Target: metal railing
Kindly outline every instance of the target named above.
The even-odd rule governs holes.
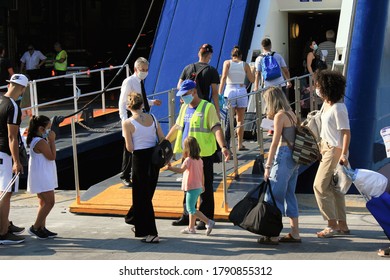
[[[245,154],[253,151],[259,148],[260,154],[264,159],[264,148],[263,129],[261,126],[261,122],[263,118],[263,109],[264,105],[262,100],[262,96],[265,91],[271,87],[265,87],[255,92],[251,92],[245,95],[248,99],[251,97],[255,99],[255,105],[256,119],[248,122],[244,122],[240,125],[234,126],[234,112],[231,107],[232,102],[243,97],[243,96],[228,99],[227,104],[227,111],[228,109],[227,117],[229,118],[230,130],[230,137],[232,144],[230,145],[233,156],[234,172],[233,170],[234,178],[239,178],[238,167],[238,160],[240,157],[238,155],[235,137],[236,129],[244,126],[250,123],[256,123],[257,139],[258,146],[249,150],[241,156],[245,156]],[[302,76],[291,78],[280,83],[274,86],[280,86],[289,81],[294,81],[294,86],[293,90],[294,94],[294,101],[289,105],[295,107],[295,113],[299,119],[302,119],[302,108],[301,103],[308,101],[310,105],[309,106],[310,111],[314,110],[318,105],[319,98],[315,97],[313,93],[314,92],[312,84],[313,84],[313,79],[311,74],[307,74]],[[309,79],[307,89],[309,92],[308,97],[302,99],[301,93],[306,83],[306,79]]]
[[[99,71],[100,83],[100,89],[82,94],[78,86],[79,76],[86,74],[81,72],[62,76],[51,77],[30,81],[28,86],[31,105],[22,109],[22,111],[31,110],[33,115],[38,115],[40,108],[51,105],[55,105],[72,100],[73,102],[73,108],[71,111],[75,112],[79,111],[79,102],[81,98],[92,97],[101,94],[101,110],[106,111],[105,93],[117,90],[120,90],[120,85],[105,89],[105,71],[111,71],[117,69],[123,66],[116,66],[114,67],[104,68],[90,71],[89,74]],[[56,80],[72,78],[72,96],[50,101],[39,103],[38,85],[45,82],[52,82]],[[295,108],[295,112],[300,119],[301,117],[301,103],[309,100],[310,106],[310,111],[316,108],[318,99],[313,96],[313,87],[309,86],[309,97],[302,99],[301,94],[304,80],[309,79],[309,85],[312,85],[312,75],[308,74],[299,77],[295,77],[284,81],[280,84],[290,81],[294,81],[294,89],[295,101],[291,103]],[[247,98],[253,96],[255,104],[256,119],[250,122],[256,123],[257,137],[257,146],[249,150],[249,152],[259,149],[260,155],[264,156],[264,147],[263,130],[261,127],[262,114],[263,108],[262,93],[270,87],[266,87],[254,92],[247,93]],[[75,123],[77,123],[86,129],[95,130],[86,126],[80,122],[76,113],[71,119],[71,127],[74,167],[76,195],[77,195],[76,201],[80,204],[80,189],[78,175],[77,147]],[[240,127],[249,124],[244,122],[241,126],[234,126],[234,113],[231,109],[231,102],[242,97],[227,100],[227,105],[232,145],[233,161],[234,169],[233,173],[235,178],[239,178],[238,169],[238,160],[240,156],[238,157],[235,136],[235,130]],[[175,111],[175,97],[176,87],[168,90],[148,95],[148,98],[158,98],[167,94],[168,115],[160,118],[159,121],[167,121],[170,129],[175,123],[176,116]],[[226,166],[224,161],[222,165],[223,189],[225,210],[228,211],[226,177]],[[125,64],[126,70],[126,78],[130,73],[129,66]],[[222,126],[224,131],[224,124]]]

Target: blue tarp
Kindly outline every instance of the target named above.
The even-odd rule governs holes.
[[[163,92],[176,87],[181,73],[184,67],[199,60],[197,54],[200,46],[205,43],[213,45],[214,52],[210,64],[218,69],[220,75],[222,69],[223,61],[230,58],[230,53],[234,45],[239,45],[243,29],[245,25],[245,16],[248,3],[249,0],[232,0],[228,1],[210,0],[199,0],[195,1],[187,0],[171,0],[165,1],[159,23],[152,49],[150,57],[149,74],[145,84],[147,94]],[[167,95],[157,97],[163,101],[163,106],[155,107],[151,110],[159,119],[168,116]],[[178,112],[179,106],[178,98],[176,98],[176,113]]]

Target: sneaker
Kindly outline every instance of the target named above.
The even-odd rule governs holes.
[[[172,224],[173,226],[177,226],[188,225],[189,223],[189,217],[186,215],[184,215],[180,217],[180,219],[173,221]]]
[[[200,221],[200,223],[199,221],[196,227],[197,230],[205,230],[206,228],[206,226],[204,222]]]
[[[188,227],[186,228],[182,230],[181,229],[181,233],[186,234],[196,234],[196,230],[194,229],[192,229]]]
[[[52,232],[45,227],[44,226],[43,231],[47,234],[48,238],[52,238],[57,237],[58,234],[54,232]]]
[[[207,230],[206,231],[206,235],[209,236],[212,230],[215,225],[215,221],[214,221],[210,219],[209,220],[206,226]]]
[[[127,187],[130,187],[131,185],[131,180],[126,178],[121,178],[122,183]]]
[[[11,220],[10,223],[10,224],[8,228],[8,232],[9,232],[15,235],[19,235],[23,233],[25,229],[24,227],[18,227],[14,225],[13,224]]]
[[[48,234],[42,229],[41,228],[36,230],[32,225],[28,230],[29,233],[35,237],[39,239],[45,239],[49,238]]]
[[[273,136],[274,131],[272,130],[268,130],[267,135],[268,136]]]
[[[0,244],[8,245],[17,244],[21,243],[25,241],[25,238],[18,236],[17,236],[10,232],[8,232],[4,235],[0,236]]]

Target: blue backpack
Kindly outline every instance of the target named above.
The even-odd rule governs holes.
[[[280,77],[281,75],[281,71],[280,67],[274,56],[275,51],[270,54],[261,54],[262,57],[261,68],[262,75],[265,81],[270,81]]]

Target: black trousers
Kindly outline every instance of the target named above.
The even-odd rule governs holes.
[[[123,179],[130,180],[131,176],[132,164],[132,153],[131,153],[127,151],[125,143],[124,142],[124,147],[122,159],[121,174],[120,178]],[[128,118],[131,117],[131,112],[127,110],[127,114]]]
[[[213,172],[214,160],[212,155],[207,157],[202,157],[203,165],[203,170],[205,182],[205,190],[200,196],[200,202],[199,209],[204,215],[210,219],[214,219],[214,191],[213,187],[214,171]],[[186,193],[184,193],[183,206],[183,216],[189,215],[186,209]]]
[[[131,220],[131,222],[135,227],[135,237],[141,237],[149,235],[158,235],[155,220],[154,210],[152,201],[157,184],[159,172],[159,168],[153,165],[150,160],[152,156],[153,148],[149,148],[147,149],[137,150],[133,152],[132,163],[133,172],[132,175],[132,197],[133,203],[126,218]]]

